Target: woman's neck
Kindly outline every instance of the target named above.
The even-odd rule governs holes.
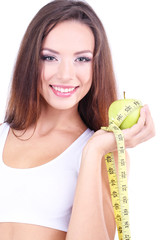
[[[36,128],[36,132],[38,132],[38,134],[43,135],[53,130],[72,131],[77,131],[81,132],[85,131],[87,127],[86,126],[83,122],[80,116],[78,111],[78,107],[76,106],[70,109],[61,110],[57,109],[53,109],[52,107],[48,106],[42,106],[41,111],[41,112]]]

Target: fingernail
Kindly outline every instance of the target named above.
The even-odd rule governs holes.
[[[141,109],[142,112],[146,112],[146,105],[144,105]]]

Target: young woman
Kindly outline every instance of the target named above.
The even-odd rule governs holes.
[[[71,0],[56,0],[46,5],[39,11],[30,24],[23,39],[19,52],[14,72],[12,86],[4,123],[0,127],[0,240],[83,240],[109,240],[114,239],[115,225],[109,190],[107,175],[104,160],[104,155],[109,152],[113,152],[116,158],[116,145],[113,133],[105,132],[99,128],[108,124],[108,118],[107,114],[110,104],[117,99],[116,87],[111,57],[106,35],[101,22],[93,10],[87,3]],[[141,115],[137,124],[129,129],[123,130],[126,148],[134,146],[154,136],[154,125],[148,107],[144,106],[141,111]]]

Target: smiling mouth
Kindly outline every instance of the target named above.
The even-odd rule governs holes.
[[[69,93],[73,91],[77,88],[78,88],[78,86],[76,87],[60,87],[52,85],[49,86],[51,87],[56,91],[63,93]]]
[[[55,95],[56,95],[60,97],[68,97],[72,95],[77,89],[79,86],[73,87],[75,86],[65,86],[67,87],[61,86],[49,85],[52,89]]]

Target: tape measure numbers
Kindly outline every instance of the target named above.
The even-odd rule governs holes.
[[[118,155],[118,175],[117,173],[113,153],[109,153],[105,155],[105,161],[107,169],[110,189],[113,209],[114,211],[114,215],[117,227],[118,234],[119,240],[130,240],[131,238],[129,218],[129,207],[128,194],[127,173],[127,169],[125,155],[125,149],[124,138],[122,130],[119,128],[122,123],[127,116],[132,112],[142,106],[141,102],[137,100],[134,101],[130,103],[126,103],[125,107],[118,113],[115,119],[109,119],[109,126],[107,127],[101,127],[103,130],[111,132],[111,130],[114,134],[116,139]]]

